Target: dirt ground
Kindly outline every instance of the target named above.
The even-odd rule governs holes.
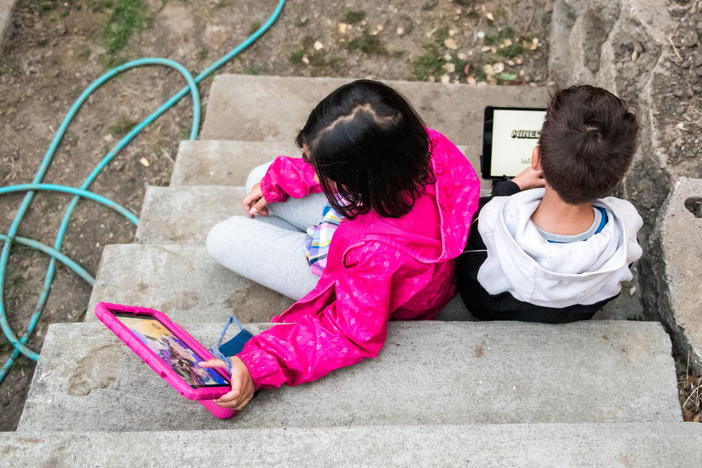
[[[543,85],[547,80],[548,37],[551,0],[474,1],[470,0],[344,1],[301,0],[289,2],[272,30],[239,57],[220,69],[218,73],[356,77],[457,82]],[[13,19],[14,30],[0,58],[0,186],[31,182],[56,129],[75,98],[87,85],[115,64],[146,56],[168,57],[182,63],[195,75],[236,45],[266,20],[278,2],[271,0],[18,0]],[[106,85],[91,97],[66,135],[44,182],[79,186],[101,158],[131,128],[183,86],[181,75],[163,68],[145,68],[129,71]],[[180,139],[186,139],[191,123],[191,103],[187,98],[146,130],[102,172],[90,188],[139,214],[146,185],[167,185]],[[132,242],[136,228],[111,210],[84,200],[74,212],[62,251],[95,275],[104,244]],[[30,249],[14,246],[5,280],[4,304],[16,335],[24,332],[36,304],[49,259]],[[29,347],[38,351],[49,323],[82,320],[91,288],[65,267],[59,265],[51,296]],[[66,195],[40,193],[22,223],[18,234],[52,245],[69,199]],[[0,430],[15,429],[34,368],[33,362],[21,356],[0,387]],[[7,233],[23,195],[0,196],[0,229]],[[0,336],[0,362],[4,363],[12,350],[4,336]],[[199,85],[205,109],[210,79]]]

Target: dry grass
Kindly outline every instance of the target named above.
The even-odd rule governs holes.
[[[679,397],[683,413],[683,417],[685,421],[701,422],[702,412],[702,376],[691,373],[689,366],[689,352],[688,354],[685,373],[680,373],[678,379]]]

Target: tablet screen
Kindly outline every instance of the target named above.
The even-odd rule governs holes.
[[[229,386],[228,382],[218,373],[212,369],[199,367],[197,363],[204,361],[195,351],[177,337],[159,321],[152,317],[112,312],[125,326],[178,375],[193,388]]]
[[[531,164],[532,149],[537,145],[541,129],[543,125],[546,113],[545,109],[520,109],[498,108],[487,108],[485,131],[491,133],[484,136],[486,143],[484,150],[488,150],[489,172],[489,177],[516,176]],[[490,110],[492,115],[490,120]]]

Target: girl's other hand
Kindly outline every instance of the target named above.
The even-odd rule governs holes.
[[[520,190],[525,190],[534,188],[545,187],[545,181],[543,177],[543,171],[540,169],[535,169],[531,167],[528,167],[511,180],[519,186]]]
[[[221,407],[231,408],[237,411],[242,410],[250,401],[253,397],[255,389],[253,381],[247,367],[237,356],[232,357],[231,380],[231,391],[216,400],[217,405]],[[199,363],[200,367],[212,368],[213,367],[222,367],[226,368],[226,364],[221,359],[212,359]]]
[[[254,215],[268,216],[269,212],[267,206],[268,203],[264,197],[261,189],[260,182],[253,186],[251,191],[243,200],[243,206],[250,218],[254,218]]]

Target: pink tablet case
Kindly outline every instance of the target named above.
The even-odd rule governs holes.
[[[137,316],[150,316],[159,321],[177,337],[205,360],[214,358],[210,352],[179,326],[162,313],[153,309],[100,302],[96,305],[95,312],[98,319],[102,322],[121,340],[172,387],[185,397],[192,400],[196,400],[200,403],[217,418],[224,419],[234,416],[236,412],[228,408],[221,408],[213,400],[220,397],[229,391],[229,387],[215,387],[193,388],[165,363],[110,311],[133,314]],[[229,381],[229,376],[224,369],[217,368],[212,369]]]

